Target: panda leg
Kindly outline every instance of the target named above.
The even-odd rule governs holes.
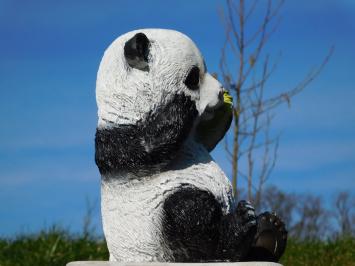
[[[220,204],[210,192],[189,186],[181,188],[176,192],[167,198],[164,204],[163,222],[162,227],[164,242],[170,252],[169,260],[177,262],[192,262],[215,261],[238,261],[243,259],[247,254],[254,239],[256,231],[256,217],[253,208],[246,202],[241,202],[238,206],[236,212],[232,214],[223,215]]]

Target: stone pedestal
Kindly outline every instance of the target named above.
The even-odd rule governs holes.
[[[71,262],[66,265],[69,266],[282,266],[282,265],[278,263],[268,262],[227,262],[205,263],[126,263],[118,262],[96,261],[79,261],[77,262]]]

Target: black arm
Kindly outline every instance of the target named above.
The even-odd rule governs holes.
[[[232,261],[238,261],[243,259],[247,254],[254,237],[256,230],[255,216],[247,213],[249,209],[241,210],[234,214],[223,216],[221,206],[214,196],[210,192],[201,190],[190,186],[184,186],[168,197],[164,204],[163,229],[164,242],[168,244],[168,248],[172,251],[174,262]]]

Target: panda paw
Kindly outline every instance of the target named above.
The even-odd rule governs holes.
[[[272,261],[277,262],[283,254],[285,250],[287,242],[287,231],[284,223],[275,213],[265,212],[257,216],[257,231],[255,237],[254,243],[252,246],[252,253],[249,255],[250,259],[257,260]]]
[[[233,247],[235,248],[234,253],[232,257],[232,261],[240,261],[248,252],[253,243],[254,239],[257,229],[257,218],[254,208],[249,201],[242,200],[238,204],[236,209],[234,215],[236,221],[236,225],[234,233],[235,239],[237,245]]]
[[[245,228],[245,230],[248,230],[249,227],[255,226],[257,222],[256,219],[255,209],[254,208],[249,201],[248,201],[243,200],[238,203],[236,210],[237,219],[241,226]]]

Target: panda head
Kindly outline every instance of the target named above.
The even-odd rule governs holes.
[[[223,103],[223,89],[220,83],[207,72],[206,65],[200,52],[192,40],[185,35],[177,31],[161,29],[144,29],[130,32],[118,37],[105,52],[98,71],[96,89],[96,97],[98,108],[98,130],[104,131],[111,128],[122,128],[115,135],[122,140],[127,135],[131,140],[136,139],[134,145],[142,146],[143,155],[139,155],[139,158],[151,158],[150,160],[160,159],[157,151],[154,155],[154,147],[158,146],[159,154],[165,155],[169,152],[165,149],[178,149],[186,138],[190,135],[198,121],[210,118],[213,111]],[[113,145],[125,147],[131,143],[113,143],[113,137],[107,135],[112,133],[105,132],[98,137],[98,132],[96,142],[102,140],[100,145],[108,146]],[[141,135],[137,133],[127,133],[129,125],[135,125],[134,130],[139,131]],[[144,121],[160,124],[147,129]],[[102,160],[108,160],[107,156],[101,155]],[[100,152],[97,142],[96,153]],[[126,156],[134,156],[127,151]],[[115,154],[115,158],[124,156]],[[109,138],[111,143],[105,143]],[[134,152],[140,149],[135,147]],[[160,114],[151,115],[155,112]]]
[[[218,107],[222,102],[222,85],[208,73],[203,57],[193,41],[183,34],[177,31],[160,29],[145,29],[129,32],[119,37],[109,46],[104,55],[99,68],[96,87],[96,93],[99,119],[98,126],[103,127],[115,124],[127,124],[134,123],[143,118],[146,113],[166,103],[176,94],[183,94],[190,97],[196,106],[199,116],[208,116],[209,112]]]

